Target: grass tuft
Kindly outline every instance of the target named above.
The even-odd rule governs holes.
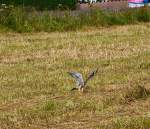
[[[129,101],[127,102],[132,101],[139,99],[145,98],[149,96],[150,95],[150,91],[146,89],[143,85],[135,85],[137,86],[133,86],[133,87],[128,89],[125,96],[126,101]]]

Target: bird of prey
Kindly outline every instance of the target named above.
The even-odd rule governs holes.
[[[78,89],[80,92],[80,89],[83,93],[83,90],[85,87],[88,81],[97,73],[98,69],[96,69],[92,71],[88,76],[84,82],[84,80],[82,74],[78,72],[68,72],[68,74],[72,76],[76,81],[76,88],[71,89],[74,90]]]

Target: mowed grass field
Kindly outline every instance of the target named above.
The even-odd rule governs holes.
[[[82,31],[73,32],[35,33],[20,34],[16,33],[1,33],[0,36],[0,129],[149,129],[150,127],[150,37],[150,23],[145,24],[124,26],[115,26],[107,28],[93,29],[95,28],[86,28]],[[74,80],[66,73],[69,71],[78,71],[82,73],[85,79],[89,72],[96,68],[100,69],[93,79],[88,82],[88,86],[83,93],[76,91],[70,91],[75,85]]]

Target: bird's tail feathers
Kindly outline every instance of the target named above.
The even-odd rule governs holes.
[[[78,90],[78,88],[72,88],[71,91]]]

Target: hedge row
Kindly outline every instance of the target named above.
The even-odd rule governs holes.
[[[34,7],[38,9],[54,9],[61,8],[65,9],[63,8],[67,9],[65,8],[73,9],[75,8],[77,0],[0,0],[0,3],[3,4],[10,5],[21,6],[25,6]]]
[[[56,16],[54,10],[52,16],[49,11],[45,11],[41,12],[35,10],[31,10],[30,12],[25,9],[21,8],[13,8],[7,9],[7,8],[2,12],[1,10],[0,17],[0,31],[6,31],[27,32],[38,32],[43,31],[47,32],[58,31],[70,31],[76,30],[74,31],[81,29],[85,27],[99,27],[103,26],[106,27],[114,25],[118,25],[135,24],[142,22],[150,22],[150,8],[148,7],[144,7],[142,8],[130,9],[125,11],[119,12],[110,12],[98,10],[94,10],[90,12],[86,13],[85,12],[81,12],[75,16],[74,15],[71,11],[67,11],[61,12],[57,11],[57,14]]]

